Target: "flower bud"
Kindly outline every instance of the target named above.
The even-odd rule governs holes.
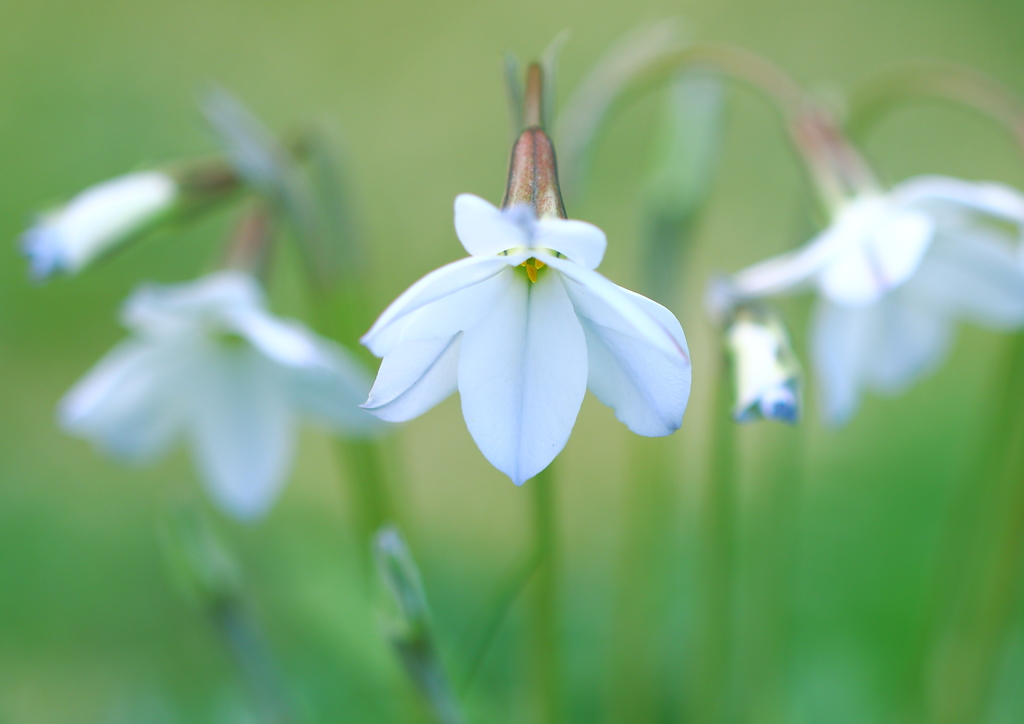
[[[798,421],[800,369],[785,328],[775,315],[766,309],[743,305],[736,309],[725,330],[726,346],[730,358],[736,402],[733,411],[733,418],[738,422],[750,422],[762,419],[777,420],[793,424]]]
[[[169,174],[159,171],[142,171],[117,177],[91,187],[80,193],[64,206],[46,213],[22,236],[22,251],[29,258],[32,274],[38,280],[46,279],[56,273],[76,274],[95,259],[140,232],[174,207],[180,196],[179,186]]]

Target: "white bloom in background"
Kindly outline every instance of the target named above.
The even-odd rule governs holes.
[[[736,401],[732,415],[737,422],[744,423],[764,419],[795,423],[799,416],[799,367],[792,352],[786,332],[775,319],[760,319],[750,313],[739,314],[727,327],[725,337],[731,361]]]
[[[936,367],[948,350],[954,324],[961,319],[994,329],[1013,329],[1024,325],[1024,270],[1016,248],[1024,235],[1024,195],[1004,185],[928,176],[914,178],[897,185],[886,194],[864,195],[853,199],[824,231],[799,250],[749,267],[733,276],[733,295],[750,298],[814,287],[820,295],[812,330],[813,357],[819,374],[826,416],[834,422],[844,422],[856,411],[863,388],[882,393],[899,393],[918,377]]]
[[[211,494],[226,511],[242,519],[263,515],[275,499],[290,469],[299,418],[305,416],[329,429],[353,436],[370,435],[382,425],[359,408],[371,384],[367,373],[343,348],[319,337],[300,324],[276,318],[267,312],[261,288],[251,276],[237,271],[222,271],[186,284],[142,287],[127,300],[121,320],[134,334],[104,357],[61,401],[60,421],[67,432],[89,439],[103,449],[127,460],[147,462],[164,453],[177,439],[186,439]]]
[[[690,361],[682,328],[670,311],[650,299],[621,288],[595,271],[607,246],[603,231],[585,222],[549,217],[538,219],[530,205],[517,205],[502,211],[479,197],[463,194],[455,201],[455,226],[458,237],[471,256],[441,267],[418,281],[388,307],[361,341],[383,361],[365,408],[386,421],[403,421],[417,417],[458,390],[468,430],[487,459],[519,485],[545,468],[566,445],[587,387],[635,433],[647,436],[668,435],[680,426],[690,390]]]
[[[83,191],[62,207],[44,214],[22,237],[22,250],[29,259],[33,277],[43,279],[57,273],[76,273],[97,257],[143,228],[174,205],[178,196],[178,185],[170,175],[157,171],[144,171],[121,176],[93,186]]]

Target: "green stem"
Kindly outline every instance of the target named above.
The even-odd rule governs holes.
[[[679,563],[671,556],[675,548],[672,532],[678,508],[669,455],[671,448],[664,440],[636,436],[631,439],[630,474],[626,491],[624,544],[619,565],[617,595],[608,683],[608,721],[627,721],[633,724],[659,721],[676,708],[678,684],[666,676],[666,651],[669,647],[669,615],[673,605],[667,583],[670,567]]]
[[[533,605],[534,619],[534,637],[532,655],[532,665],[539,715],[533,720],[539,724],[555,724],[560,721],[560,664],[557,587],[557,567],[555,554],[556,540],[556,491],[552,465],[528,482],[532,491],[534,528],[537,552],[541,561],[534,577]]]
[[[924,680],[930,685],[925,694],[929,719],[939,724],[967,724],[984,719],[1006,640],[1011,627],[1014,607],[1024,573],[1024,334],[1012,339],[1005,381],[996,391],[999,402],[991,434],[986,437],[979,476],[977,472],[967,480],[961,495],[976,499],[967,508],[971,526],[965,531],[962,521],[953,520],[945,550],[964,549],[968,552],[952,558],[939,583],[945,583],[943,600],[951,600],[950,610],[936,616],[922,663],[925,670]],[[958,505],[954,514],[963,510]]]
[[[703,543],[701,556],[703,589],[701,612],[702,633],[698,650],[700,656],[691,671],[699,689],[694,693],[697,721],[701,724],[722,724],[730,718],[729,704],[732,674],[733,614],[735,551],[736,463],[736,425],[731,416],[731,396],[727,361],[723,353],[717,375],[712,428],[714,437],[711,446],[710,476],[703,491],[704,498],[702,528]]]
[[[383,464],[381,443],[375,441],[339,440],[334,444],[339,456],[346,469],[352,500],[354,530],[361,547],[368,543],[377,530],[393,518],[393,506],[386,482]],[[368,561],[364,555],[360,557]]]
[[[495,598],[495,602],[486,609],[491,612],[484,626],[478,642],[471,648],[472,654],[468,657],[469,665],[459,692],[464,699],[469,692],[484,662],[491,645],[507,616],[510,610],[534,576],[543,560],[543,556],[539,550],[533,550],[512,578],[501,590]]]

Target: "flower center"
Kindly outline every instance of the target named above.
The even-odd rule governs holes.
[[[537,279],[538,271],[546,266],[544,262],[534,257],[532,257],[519,265],[526,269],[527,276],[532,283],[536,283]]]

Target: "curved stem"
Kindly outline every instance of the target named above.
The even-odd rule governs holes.
[[[936,99],[960,103],[985,115],[1004,127],[1024,149],[1024,98],[989,76],[971,68],[950,63],[916,63],[883,74],[865,84],[853,94],[850,104],[851,111],[847,126],[854,134],[863,135],[897,104],[913,100]]]
[[[792,140],[827,207],[834,209],[843,203],[846,198],[857,193],[876,191],[879,187],[878,181],[860,152],[846,139],[834,119],[821,105],[813,101],[793,79],[776,66],[758,55],[733,45],[714,43],[698,43],[663,58],[636,80],[637,87],[662,81],[681,70],[700,68],[716,72],[751,87],[767,96],[781,113]]]

